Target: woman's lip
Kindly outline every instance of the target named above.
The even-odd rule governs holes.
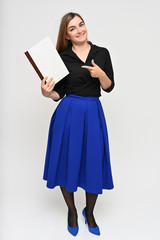
[[[79,37],[83,35],[84,35],[84,33],[78,36],[76,37]]]

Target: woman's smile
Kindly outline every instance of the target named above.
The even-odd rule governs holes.
[[[83,33],[80,35],[76,37],[81,37],[85,34]]]

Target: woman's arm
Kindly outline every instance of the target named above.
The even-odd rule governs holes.
[[[51,93],[51,97],[54,101],[58,101],[63,98],[66,93],[65,84],[65,83],[67,76],[64,77],[64,78],[57,82],[52,90],[54,92],[56,92],[52,95]]]
[[[115,85],[114,77],[114,73],[112,63],[110,54],[107,48],[106,51],[106,56],[104,68],[104,73],[106,74],[102,74],[101,80],[102,84],[101,85],[102,87],[105,92],[111,92]]]
[[[42,80],[41,85],[41,91],[43,96],[53,99],[55,101],[57,101],[61,99],[65,93],[64,92],[64,87],[62,83],[63,83],[62,80],[55,84],[55,79],[54,81],[52,76],[46,83],[46,81],[48,77],[47,76]]]
[[[95,63],[93,58],[91,62],[93,66],[94,67],[83,65],[84,66],[80,66],[89,70],[92,77],[99,78],[100,84],[103,90],[107,92],[109,92],[113,89],[115,84],[114,79],[114,74],[111,59],[110,54],[107,48],[106,51],[106,56],[104,66],[104,70],[103,70],[96,64]]]

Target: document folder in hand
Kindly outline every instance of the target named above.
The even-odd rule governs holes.
[[[37,73],[41,80],[46,76],[48,76],[47,80],[45,81],[48,81],[50,77],[54,77],[53,78],[55,81],[55,83],[59,81],[67,75],[69,74],[69,72],[64,63],[58,52],[54,46],[50,38],[48,37],[46,37],[27,51],[25,52],[24,52],[29,61]]]

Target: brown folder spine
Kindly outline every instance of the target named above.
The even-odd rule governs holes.
[[[37,73],[41,80],[43,80],[43,78],[44,78],[42,74],[35,63],[28,51],[26,51],[25,54],[31,64]]]

